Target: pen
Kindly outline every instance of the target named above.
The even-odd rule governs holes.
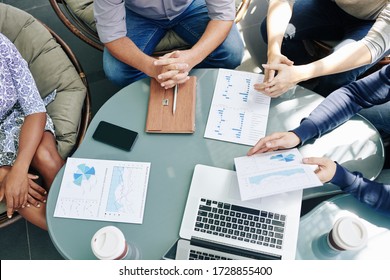
[[[174,88],[174,92],[173,107],[173,112],[172,112],[174,116],[176,109],[177,98],[178,90],[178,85],[176,84]]]

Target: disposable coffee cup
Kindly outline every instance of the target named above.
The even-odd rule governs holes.
[[[125,238],[121,230],[114,226],[107,226],[100,229],[96,232],[92,238],[91,243],[92,250],[94,254],[98,259],[105,260],[119,260],[127,258],[130,254],[134,258],[138,254],[134,246],[130,247]]]
[[[368,236],[367,231],[365,227],[359,219],[352,217],[342,217],[337,220],[334,224],[332,229],[327,236],[327,242],[330,248],[336,251],[342,252],[343,251],[350,251],[358,250],[362,248],[367,244]]]

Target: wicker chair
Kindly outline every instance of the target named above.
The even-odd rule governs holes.
[[[47,106],[47,111],[53,120],[56,131],[56,137],[58,149],[61,156],[65,158],[72,154],[82,141],[85,134],[91,118],[90,94],[87,80],[82,68],[77,59],[67,44],[55,33],[49,28],[29,14],[12,6],[0,3],[0,31],[12,41],[27,62],[42,97],[44,97],[56,88],[57,90],[57,96],[55,100]],[[22,216],[16,214],[9,220],[6,214],[4,203],[0,203],[0,228],[10,224],[18,220]]]
[[[69,30],[85,42],[95,48],[102,51],[104,47],[102,43],[101,43],[97,34],[93,13],[93,0],[49,0],[56,14]],[[159,55],[173,49],[183,49],[188,48],[188,45],[178,36],[173,32],[168,32],[167,34],[158,45],[156,49],[155,55]],[[244,16],[250,4],[251,0],[244,0],[240,1],[236,0],[236,15],[235,22],[238,23]]]

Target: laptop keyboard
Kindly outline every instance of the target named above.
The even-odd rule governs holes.
[[[195,231],[199,231],[205,233],[256,244],[279,249],[282,249],[284,230],[286,215],[254,209],[207,199],[201,198],[197,218],[195,225]]]
[[[190,253],[189,260],[231,260],[233,259],[221,256],[215,254],[211,254],[194,250],[190,250]]]

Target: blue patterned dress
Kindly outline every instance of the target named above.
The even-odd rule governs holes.
[[[20,131],[26,116],[36,113],[42,112],[46,112],[45,103],[42,99],[39,93],[34,80],[30,72],[27,64],[11,41],[0,32],[0,166],[8,165],[12,166],[15,160],[18,151]],[[54,126],[52,121],[47,114],[47,118],[45,130],[51,131],[54,135]],[[55,91],[49,95],[44,101],[49,102],[53,100],[55,96]]]

